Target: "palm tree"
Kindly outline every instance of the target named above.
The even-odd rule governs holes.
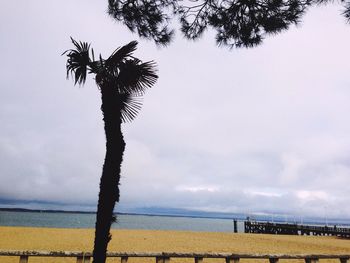
[[[106,152],[100,184],[100,188],[96,220],[96,224],[93,257],[93,263],[105,263],[106,257],[107,245],[111,238],[110,231],[111,224],[116,220],[113,214],[115,203],[119,201],[119,187],[121,166],[125,144],[121,128],[122,122],[132,121],[136,116],[141,107],[140,96],[142,96],[147,88],[153,87],[158,77],[155,72],[155,63],[151,61],[143,63],[138,59],[132,56],[132,52],[136,50],[137,42],[133,41],[123,47],[116,49],[108,59],[103,59],[100,54],[99,59],[95,60],[93,48],[90,50],[90,44],[83,42],[78,42],[71,38],[75,48],[64,52],[68,57],[66,66],[67,70],[67,78],[71,75],[76,84],[84,84],[86,80],[87,74],[95,74],[95,80],[97,85],[101,92],[102,102],[101,109],[103,114],[104,126],[106,137]]]

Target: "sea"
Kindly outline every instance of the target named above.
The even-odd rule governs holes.
[[[208,218],[202,217],[158,215],[123,214],[117,214],[117,222],[113,223],[112,228],[119,229],[135,229],[158,230],[173,230],[194,231],[217,232],[234,232],[234,223],[233,218]],[[13,226],[36,227],[61,228],[95,228],[96,213],[69,212],[25,211],[0,211],[0,226]],[[304,224],[324,226],[325,225],[335,225],[345,227],[350,227],[350,220],[333,220],[313,219],[306,222],[301,222]],[[244,221],[243,216],[237,220],[237,229],[239,233],[244,233]],[[274,222],[301,223],[294,221],[284,221],[280,220]],[[267,218],[260,218],[260,221],[271,221]]]
[[[136,229],[159,230],[173,230],[196,231],[223,232],[234,232],[233,219],[204,218],[172,216],[146,215],[124,214],[119,214],[117,217],[117,222],[112,224],[112,228],[121,229]],[[95,226],[96,215],[91,213],[80,213],[54,212],[28,212],[6,211],[0,211],[0,226],[13,226],[36,227],[61,228],[94,228]],[[244,232],[244,225],[243,221],[238,221],[238,232]]]

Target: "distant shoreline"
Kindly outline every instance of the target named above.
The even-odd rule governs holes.
[[[13,212],[25,212],[46,213],[57,213],[78,214],[96,214],[96,212],[90,211],[77,211],[71,210],[73,211],[61,210],[55,210],[35,209],[14,208],[0,208],[0,211]],[[233,218],[223,217],[204,216],[188,215],[183,215],[163,214],[159,214],[153,213],[155,214],[141,213],[132,213],[118,212],[114,214],[121,215],[129,215],[144,216],[171,217],[197,218],[210,219],[218,219],[233,220]],[[237,218],[237,220],[244,220],[244,218]]]
[[[59,210],[55,210],[33,209],[15,208],[0,208],[0,211],[15,212],[37,212],[42,213],[40,212],[51,213],[71,213],[88,214],[96,214],[96,212],[88,211],[73,211]]]

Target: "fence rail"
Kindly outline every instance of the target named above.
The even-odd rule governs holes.
[[[270,263],[278,263],[278,259],[304,259],[306,263],[317,263],[319,259],[338,259],[342,263],[350,263],[350,254],[299,254],[295,255],[285,254],[243,254],[221,253],[179,253],[173,252],[151,253],[123,252],[108,252],[106,257],[120,258],[120,263],[127,263],[129,258],[154,258],[156,263],[169,263],[171,258],[192,258],[195,263],[202,263],[204,258],[210,258],[225,259],[225,263],[239,263],[239,259],[268,259]],[[28,257],[71,257],[76,258],[76,263],[90,263],[93,254],[89,252],[79,252],[57,251],[8,251],[0,250],[0,257],[3,256],[19,257],[19,263],[28,263]]]

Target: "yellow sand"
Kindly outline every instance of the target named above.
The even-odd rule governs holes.
[[[331,237],[297,236],[250,234],[243,234],[208,232],[170,231],[136,230],[112,230],[112,240],[109,245],[109,251],[118,252],[221,252],[238,253],[309,254],[350,254],[350,240]],[[0,227],[0,250],[35,250],[58,251],[92,251],[94,231],[93,229],[64,229],[42,228],[16,227]],[[65,259],[61,258],[57,259],[43,259],[30,257],[29,263],[46,262],[76,262],[72,259]],[[0,257],[0,263],[19,263],[18,257]],[[155,260],[145,259],[129,259],[129,262],[155,262]],[[195,262],[192,260],[178,259],[171,262]],[[222,260],[204,260],[204,262],[225,262]],[[108,261],[111,262],[121,262],[118,258]],[[255,260],[254,262],[266,262],[266,260],[259,261]],[[285,263],[282,259],[280,263]],[[242,260],[243,263],[248,261]]]

